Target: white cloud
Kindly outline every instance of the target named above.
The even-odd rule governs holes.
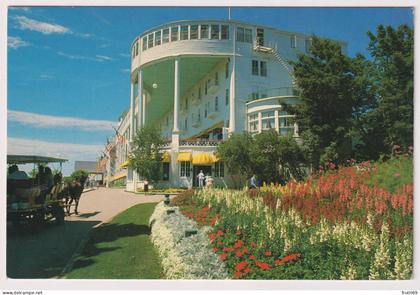
[[[74,170],[74,161],[78,160],[95,161],[104,149],[104,145],[98,144],[82,144],[66,143],[20,138],[12,138],[14,137],[8,139],[7,146],[8,154],[38,155],[56,157],[67,159],[70,160],[63,165],[63,174],[68,175]],[[33,166],[29,166],[29,170],[33,168]]]
[[[116,122],[104,120],[89,120],[80,118],[72,117],[64,117],[45,115],[33,113],[17,111],[9,110],[8,113],[8,121],[12,122],[16,122],[23,125],[31,126],[37,128],[79,128],[85,131],[91,131],[93,132],[101,130],[107,131],[111,131],[113,126],[117,126]]]
[[[30,12],[30,7],[23,7],[16,6],[12,7],[9,7],[10,10],[21,11],[26,12]]]
[[[15,37],[9,36],[7,41],[8,47],[9,47],[13,49],[17,49],[21,47],[29,46],[30,44],[27,42],[23,40],[19,37]]]
[[[131,70],[127,68],[128,69],[121,69],[121,72],[124,73],[130,73],[131,71]]]
[[[19,26],[20,29],[25,30],[37,31],[43,34],[51,34],[55,33],[60,34],[72,33],[70,29],[66,27],[62,26],[58,24],[43,22],[28,18],[24,16],[16,16],[14,18]]]
[[[122,53],[118,54],[122,57],[126,57],[130,58],[132,56],[130,54]]]
[[[96,55],[96,57],[98,60],[99,61],[111,61],[115,59],[112,58],[107,56],[101,55]]]
[[[58,54],[58,55],[69,58],[70,59],[82,60],[83,59],[92,59],[90,58],[85,56],[75,55],[68,54],[60,51],[56,53]]]

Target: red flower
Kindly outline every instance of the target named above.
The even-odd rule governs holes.
[[[246,273],[249,273],[253,270],[251,268],[247,268],[243,271]]]
[[[226,259],[228,255],[225,253],[221,253],[219,256],[219,257],[222,261],[226,260]]]
[[[213,247],[213,252],[215,252],[215,253],[219,251],[219,250],[216,246],[214,249]]]
[[[217,236],[223,236],[223,231],[219,229],[217,232]]]
[[[270,257],[272,253],[269,251],[267,251],[263,254],[268,257],[269,255]]]
[[[236,271],[234,275],[236,279],[239,279],[241,276],[241,274],[238,270],[237,273]]]
[[[256,266],[257,266],[262,269],[265,270],[271,269],[270,268],[269,264],[266,263],[261,261],[257,261],[255,262]]]
[[[253,254],[249,256],[250,261],[251,260],[255,260],[255,254],[254,256]]]
[[[223,245],[223,244],[220,240],[219,242],[218,240],[217,245]]]
[[[241,240],[237,240],[234,245],[235,248],[239,248],[243,245],[243,241]]]
[[[243,253],[249,253],[249,248],[245,248],[241,251],[243,251]]]
[[[236,256],[237,257],[242,257],[243,255],[241,251],[239,249],[238,252],[237,250],[235,254]]]
[[[274,261],[274,264],[277,265],[282,265],[284,262],[281,260],[278,259]]]
[[[251,242],[250,245],[251,247],[255,247],[258,245],[254,242]]]
[[[400,177],[400,173],[395,173],[394,176],[396,177]]]
[[[206,212],[210,209],[208,207],[204,207],[203,206],[202,211]]]
[[[247,268],[248,263],[245,261],[243,261],[239,263],[235,266],[235,270],[238,271],[240,271],[244,269],[246,266]]]
[[[231,247],[226,247],[222,249],[224,250],[222,251],[227,252],[232,252],[234,249]]]

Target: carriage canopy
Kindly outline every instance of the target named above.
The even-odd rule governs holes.
[[[38,163],[38,164],[45,163],[62,163],[67,161],[67,159],[58,158],[41,156],[33,155],[7,155],[7,163],[10,164],[19,164]]]

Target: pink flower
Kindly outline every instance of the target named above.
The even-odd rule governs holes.
[[[394,176],[396,177],[400,177],[400,173],[395,173]]]

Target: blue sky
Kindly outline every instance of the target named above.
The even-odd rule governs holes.
[[[167,22],[185,19],[228,19],[228,8],[151,8],[136,7],[112,8],[86,7],[82,8],[60,7],[31,7],[8,10],[8,153],[28,153],[67,157],[72,161],[65,166],[65,174],[71,172],[74,160],[95,160],[104,146],[107,137],[114,133],[111,127],[125,108],[129,106],[129,90],[130,45],[134,38],[145,30]],[[231,13],[232,19],[274,27],[284,30],[318,35],[348,42],[348,55],[353,56],[359,52],[368,56],[366,49],[368,44],[367,31],[374,31],[379,24],[397,26],[401,24],[413,25],[412,9],[407,8],[232,8]]]

